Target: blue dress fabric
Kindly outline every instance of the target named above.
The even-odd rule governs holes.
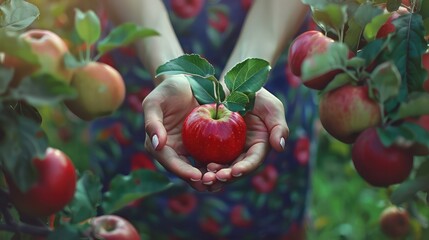
[[[282,101],[285,107],[286,117],[291,133],[286,142],[286,151],[279,153],[272,150],[257,171],[229,185],[218,193],[196,192],[181,180],[164,170],[144,149],[145,133],[141,102],[154,87],[151,77],[141,64],[132,48],[124,47],[104,56],[99,60],[113,66],[124,76],[127,88],[127,97],[120,109],[111,116],[95,120],[91,125],[90,134],[92,147],[91,158],[92,165],[106,183],[117,174],[127,174],[131,171],[143,168],[164,173],[174,182],[176,187],[158,194],[141,199],[123,213],[137,223],[143,234],[148,239],[294,239],[293,234],[301,229],[306,216],[310,189],[311,157],[313,142],[313,127],[317,112],[314,93],[302,85],[299,80],[290,73],[287,63],[287,48],[273,68],[268,81],[265,87]],[[176,33],[185,52],[199,54],[213,64],[218,74],[223,68],[237,39],[251,1],[237,0],[207,0],[199,10],[184,17],[177,9],[171,7],[173,0],[165,0]],[[305,23],[300,31],[308,30]]]

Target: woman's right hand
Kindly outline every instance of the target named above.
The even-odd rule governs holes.
[[[216,180],[215,174],[207,171],[206,166],[193,166],[187,157],[188,155],[183,145],[181,132],[183,123],[188,114],[199,105],[194,97],[189,83],[186,77],[182,75],[176,75],[169,77],[163,81],[146,97],[142,103],[145,121],[146,138],[145,147],[164,168],[173,173],[188,183],[194,188],[199,191],[203,191],[210,190],[210,184]]]

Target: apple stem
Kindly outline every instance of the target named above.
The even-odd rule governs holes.
[[[216,102],[216,108],[215,115],[214,119],[218,119],[218,111],[220,104],[219,102]]]

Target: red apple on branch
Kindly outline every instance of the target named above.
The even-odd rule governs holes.
[[[326,36],[319,31],[313,30],[303,33],[293,40],[289,48],[288,60],[291,70],[293,74],[299,77],[301,76],[301,67],[304,61],[311,58],[315,55],[325,53],[334,40]],[[306,81],[302,83],[308,87],[314,89],[321,90],[338,74],[339,70],[335,69],[331,71],[322,75]]]
[[[386,236],[396,239],[404,237],[409,233],[411,225],[410,222],[410,218],[409,213],[405,209],[398,207],[394,206],[390,206],[383,210],[383,212],[381,213],[379,222],[381,230]]]
[[[340,141],[348,144],[353,143],[359,134],[364,130],[370,127],[379,125],[381,122],[381,115],[380,108],[377,102],[369,98],[368,86],[345,85],[324,94],[320,99],[319,106],[320,122],[321,120],[322,125],[329,134]]]
[[[37,56],[40,66],[35,66],[21,59],[6,54],[3,63],[5,67],[15,68],[16,73],[12,82],[11,85],[14,86],[18,85],[22,78],[35,72],[42,72],[51,74],[69,84],[73,70],[66,68],[63,58],[65,54],[69,52],[68,46],[62,38],[55,33],[48,30],[37,29],[33,29],[25,32],[20,35],[20,38],[24,39],[31,47],[32,52]]]
[[[89,222],[92,228],[92,234],[103,239],[108,240],[139,240],[141,239],[138,232],[132,224],[127,220],[121,217],[114,215],[103,215],[93,218]]]
[[[352,147],[352,160],[356,170],[364,180],[373,186],[378,187],[386,187],[403,182],[409,175],[413,167],[413,155],[408,149],[392,145],[388,147],[384,146],[379,137],[375,127],[371,127],[361,133]]]
[[[237,112],[230,111],[222,104],[205,104],[196,108],[188,115],[183,124],[182,135],[184,146],[188,153],[201,163],[205,164],[210,163],[228,164],[235,160],[243,151],[246,140],[246,124],[242,116]]]

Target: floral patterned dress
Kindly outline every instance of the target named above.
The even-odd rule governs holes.
[[[287,119],[291,134],[286,143],[286,151],[282,153],[270,152],[264,163],[255,173],[229,185],[222,191],[215,193],[198,192],[187,186],[187,184],[173,176],[169,176],[177,187],[143,199],[127,214],[144,230],[143,239],[297,239],[296,234],[300,231],[305,217],[309,194],[310,170],[311,164],[310,157],[313,135],[312,131],[316,112],[315,105],[315,96],[311,91],[301,85],[300,80],[292,76],[287,65],[286,50],[272,70],[269,80],[265,87],[279,98],[284,104]],[[123,48],[104,56],[101,60],[113,66],[121,72],[127,84],[127,97],[122,107],[111,116],[94,121],[90,129],[92,144],[92,162],[105,180],[110,180],[116,173],[126,174],[135,169],[144,168],[168,173],[145,152],[144,147],[145,132],[141,101],[154,87],[150,76],[143,68],[132,48]],[[232,50],[251,2],[242,0],[206,0],[202,7],[192,12],[173,5],[173,0],[165,0],[175,30],[185,52],[200,54],[213,64],[219,74]],[[303,27],[301,31],[307,30]]]

